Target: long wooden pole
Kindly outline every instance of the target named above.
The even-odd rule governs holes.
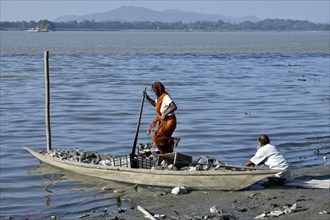
[[[152,220],[156,220],[157,219],[146,210],[142,207],[138,205],[137,208],[139,210],[148,218]]]
[[[51,149],[51,138],[50,119],[50,92],[49,73],[49,51],[45,51],[44,54],[44,67],[45,85],[45,110],[46,128],[47,147],[47,151],[50,151]]]
[[[139,129],[141,121],[142,114],[144,102],[145,98],[144,95],[146,91],[147,87],[144,88],[143,96],[141,104],[139,118],[135,134],[135,136],[132,148],[132,155],[135,155],[137,141],[138,137]]]

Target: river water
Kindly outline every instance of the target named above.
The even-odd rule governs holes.
[[[0,148],[1,168],[1,208],[0,219],[11,215],[17,219],[47,219],[53,214],[74,218],[91,210],[109,209],[116,213],[115,195],[110,191],[101,191],[102,184],[120,188],[117,184],[83,177],[41,164],[22,148],[27,146],[38,149],[44,149],[46,145],[43,58],[44,51],[49,51],[51,91],[51,127],[53,148],[69,147],[92,151],[122,155],[130,152],[138,119],[143,88],[148,85],[148,94],[154,98],[149,85],[155,81],[162,81],[178,107],[177,113],[178,125],[174,135],[182,138],[176,151],[196,157],[212,156],[223,162],[240,165],[255,153],[257,136],[262,133],[269,134],[272,144],[277,145],[292,167],[329,164],[330,143],[330,100],[329,79],[330,57],[329,32],[53,32],[45,33],[7,32],[1,31],[1,144]],[[152,106],[145,102],[138,143],[151,143],[146,131],[155,114]]]

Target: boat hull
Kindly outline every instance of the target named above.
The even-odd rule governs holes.
[[[280,171],[278,170],[262,168],[247,168],[239,166],[226,166],[229,167],[238,169],[244,169],[244,171],[221,170],[209,171],[183,171],[165,170],[143,169],[138,169],[123,167],[119,167],[99,165],[81,163],[72,161],[66,161],[58,158],[54,158],[49,155],[42,154],[30,148],[24,148],[39,160],[50,165],[69,171],[88,176],[114,181],[126,183],[163,187],[170,187],[183,186],[190,190],[239,190],[247,187],[260,180],[273,175]]]

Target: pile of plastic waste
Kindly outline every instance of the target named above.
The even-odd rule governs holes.
[[[114,159],[114,156],[106,154],[100,154],[93,152],[92,152],[76,149],[70,148],[72,149],[57,149],[49,151],[48,154],[53,157],[58,158],[62,160],[67,160],[77,162],[92,164],[111,165],[111,163]]]
[[[118,159],[119,158],[109,154],[101,154],[94,152],[86,151],[73,148],[68,149],[57,149],[47,152],[47,154],[53,157],[58,158],[62,160],[66,160],[90,164],[102,165],[109,166],[113,166]],[[155,165],[152,169],[165,170],[178,170],[199,171],[224,170],[223,165],[227,165],[214,158],[208,157],[204,158],[200,157],[195,160],[188,166],[182,167],[179,169],[172,164],[168,164],[164,159],[159,166]],[[139,157],[143,157],[152,160],[157,160],[159,152],[155,146],[151,144],[140,144],[137,149]]]

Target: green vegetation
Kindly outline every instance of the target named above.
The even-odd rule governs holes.
[[[75,21],[63,22],[51,22],[47,20],[42,20],[38,22],[32,21],[28,22],[24,21],[10,22],[0,22],[0,26],[1,30],[26,30],[32,28],[47,29],[57,31],[65,31],[69,30],[80,31],[88,30],[89,31],[105,31],[128,30],[148,30],[171,31],[330,31],[330,24],[318,24],[307,21],[284,19],[266,19],[256,22],[252,22],[248,21],[237,24],[227,23],[221,20],[217,21],[201,21],[189,23],[184,23],[180,21],[176,22],[152,22],[148,21],[132,22],[108,21],[98,22],[91,20],[87,20],[80,22]]]
[[[46,20],[41,20],[37,22],[36,21],[32,21],[26,22],[28,21],[12,22],[0,22],[0,30],[25,30],[32,29],[47,30],[51,30],[55,29],[55,25],[53,22]]]
[[[47,20],[40,20],[37,24],[38,29],[45,30],[51,30],[55,28],[55,27],[54,23],[51,22]]]

